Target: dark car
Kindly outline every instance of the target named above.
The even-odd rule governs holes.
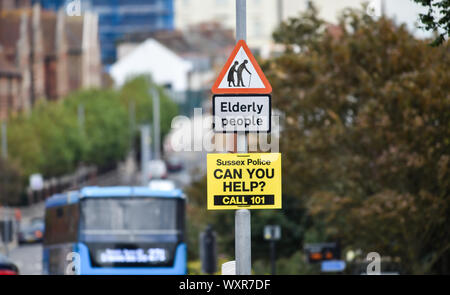
[[[43,239],[45,224],[42,218],[37,218],[32,220],[30,225],[25,227],[21,229],[18,236],[18,240],[19,244],[32,243],[37,243],[42,242]]]
[[[19,270],[17,266],[13,263],[5,256],[1,254],[0,255],[0,276],[3,275],[19,275]]]
[[[165,160],[168,172],[174,173],[182,171],[185,168],[181,159],[177,157],[170,157]]]

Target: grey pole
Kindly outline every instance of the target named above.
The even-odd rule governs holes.
[[[246,0],[236,0],[236,37],[237,41],[244,40],[245,42],[247,38],[246,17]]]
[[[161,158],[161,153],[160,148],[161,150],[160,137],[160,98],[158,90],[154,87],[152,92],[153,102],[153,111],[154,143],[154,159],[156,160],[160,160]]]
[[[84,130],[85,114],[84,106],[80,104],[78,107],[78,120],[79,128],[81,133],[84,134]]]
[[[278,25],[280,25],[283,21],[284,12],[283,14],[284,7],[283,2],[285,0],[278,0],[278,8],[277,6],[278,12]]]
[[[9,237],[10,233],[9,232],[8,211],[8,207],[5,206],[4,211],[4,220],[3,225],[4,223],[4,243],[5,253],[8,258],[9,256],[9,249],[8,244],[10,241],[9,242]]]
[[[235,248],[236,270],[236,275],[251,275],[251,215],[249,210],[245,209],[243,210],[237,210],[235,216]],[[246,40],[246,0],[236,0],[236,37],[237,41]],[[247,135],[244,133],[237,133],[237,153],[248,153]]]
[[[246,0],[236,0],[236,37],[237,41],[243,40],[246,41],[247,34],[246,25]],[[245,133],[238,133],[237,138],[237,153],[247,153],[248,151],[247,137]]]
[[[236,271],[236,275],[251,275],[251,215],[249,210],[244,209],[242,210],[237,210],[235,217],[235,249]]]
[[[276,273],[276,242],[275,240],[271,240],[270,243],[271,255],[270,253],[271,259],[271,271],[272,275],[275,275]]]
[[[136,121],[136,120],[135,101],[130,101],[129,104],[129,118],[130,138],[130,146],[131,152],[133,155],[134,157],[135,149],[135,144],[134,140]]]
[[[148,170],[148,163],[150,160],[150,129],[151,129],[150,125],[144,125],[142,126],[141,127],[141,182],[142,186],[147,186],[148,182],[149,171]]]
[[[2,154],[1,154],[3,159],[7,159],[8,155],[8,151],[7,134],[7,124],[6,122],[2,122],[1,131],[1,136],[2,144],[1,143],[2,150]]]
[[[1,145],[2,151],[1,155],[4,160],[6,160],[8,156],[7,133],[7,124],[6,122],[2,122],[1,129]],[[3,236],[4,240],[3,241],[6,254],[6,256],[9,256],[8,242],[7,240],[8,236],[7,217],[7,210],[6,205],[4,209],[3,207],[4,220],[3,227],[4,225],[3,232]],[[2,179],[3,183],[7,179]]]

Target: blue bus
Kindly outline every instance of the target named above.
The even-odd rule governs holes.
[[[44,244],[43,251],[43,274],[58,275],[69,274],[92,275],[183,275],[187,273],[187,248],[185,242],[185,197],[181,190],[158,191],[143,187],[87,187],[80,190],[53,196],[46,201]]]

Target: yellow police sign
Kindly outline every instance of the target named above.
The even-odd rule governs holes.
[[[267,154],[208,154],[207,161],[207,196],[208,210],[225,210],[248,209],[282,209],[281,184],[281,154],[277,153],[269,153]]]

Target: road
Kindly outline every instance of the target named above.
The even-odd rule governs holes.
[[[29,245],[23,245],[11,250],[10,253],[9,258],[16,264],[19,269],[21,275],[42,275],[42,244],[31,244]]]

